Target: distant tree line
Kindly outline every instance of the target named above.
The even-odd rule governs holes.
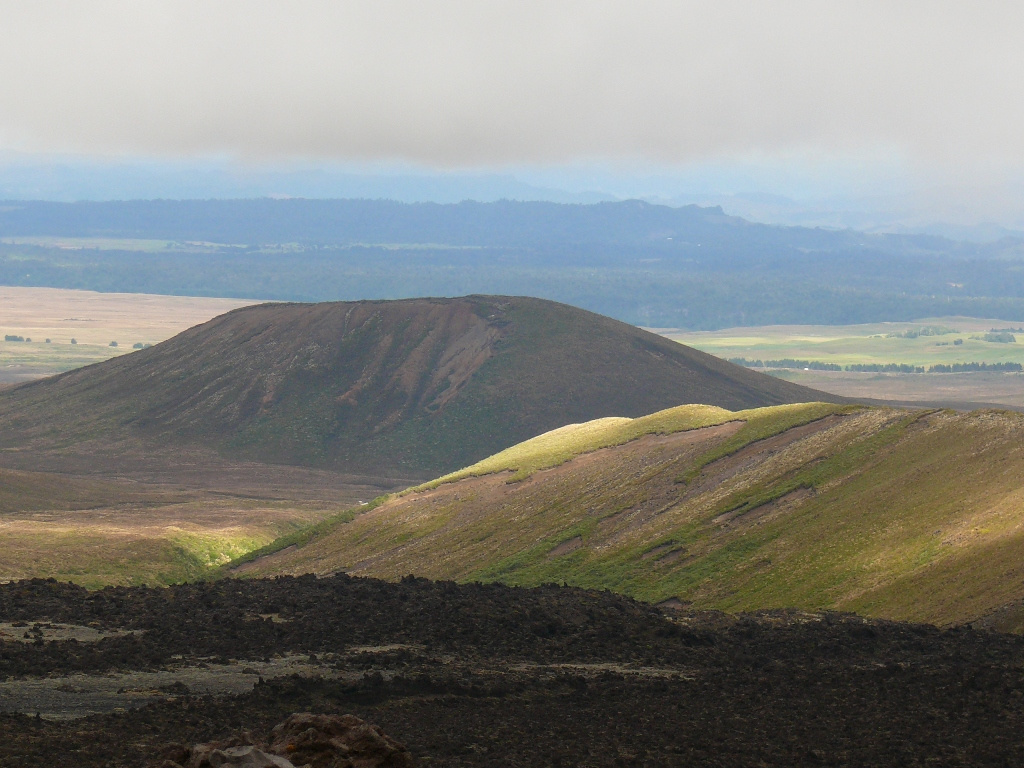
[[[983,371],[1002,372],[1020,372],[1024,371],[1024,366],[1019,363],[1010,362],[990,363],[982,363],[972,362],[970,363],[937,364],[929,367],[929,372],[938,373],[953,373]]]
[[[905,364],[893,363],[887,364],[850,364],[845,367],[846,371],[860,372],[907,373],[924,373],[926,369],[922,366],[916,366]]]
[[[834,363],[786,358],[778,360],[752,360],[742,357],[728,358],[731,363],[751,368],[796,369],[806,369],[820,371],[836,371],[882,373],[952,373],[985,371],[992,372],[1024,372],[1023,364],[1012,362],[986,363],[972,362],[968,363],[936,364],[929,367],[897,363],[889,363],[849,364],[844,367]]]
[[[886,338],[905,338],[910,339],[922,337],[948,335],[953,334],[960,333],[960,331],[942,326],[927,326],[917,329],[912,329],[902,332],[887,333]]]
[[[817,361],[786,358],[777,360],[749,360],[743,357],[729,358],[729,362],[746,367],[781,368],[798,368],[822,371],[843,371],[842,365]]]
[[[1007,331],[993,331],[985,334],[981,336],[981,340],[989,342],[1000,343],[1016,343],[1016,339],[1014,335]]]

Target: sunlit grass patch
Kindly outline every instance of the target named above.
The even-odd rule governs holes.
[[[425,490],[465,478],[508,471],[514,473],[509,481],[519,481],[525,479],[538,470],[555,467],[582,454],[625,443],[649,434],[667,434],[721,424],[742,419],[741,415],[716,406],[700,405],[683,405],[638,418],[609,417],[578,424],[571,424],[543,434],[512,447],[470,466],[416,487],[407,492]]]

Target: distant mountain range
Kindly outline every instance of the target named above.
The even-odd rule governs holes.
[[[708,168],[689,173],[619,173],[590,168],[551,170],[522,168],[499,171],[434,171],[408,166],[362,168],[325,163],[260,166],[207,159],[195,161],[92,160],[71,156],[40,156],[0,151],[0,200],[82,201],[288,198],[388,200],[405,203],[492,202],[506,200],[584,204],[639,199],[657,205],[723,207],[728,214],[765,224],[943,236],[951,239],[990,242],[1007,237],[1024,237],[1024,223],[1012,215],[1015,207],[1005,194],[999,198],[1002,211],[945,211],[924,203],[912,191],[877,182],[873,194],[866,190],[839,192],[845,186],[841,178],[834,186],[837,194],[824,195],[821,190],[780,182],[779,174],[734,175],[734,169]],[[723,185],[735,191],[722,192]]]
[[[725,215],[720,207],[704,208],[694,205],[677,208],[640,201],[602,202],[587,205],[503,200],[485,203],[467,201],[451,204],[401,202],[366,199],[327,200],[266,198],[238,200],[167,200],[65,203],[34,201],[0,201],[0,237],[52,235],[65,237],[144,238],[257,246],[287,243],[336,246],[388,244],[507,248],[567,246],[658,247],[670,254],[688,246],[718,247],[756,242],[760,249],[783,246],[789,248],[885,247],[905,249],[951,247],[934,237],[894,236],[866,236],[862,233],[759,225]]]
[[[637,325],[699,329],[768,324],[843,324],[960,315],[1024,322],[1024,239],[1006,238],[989,244],[961,242],[930,235],[869,234],[856,231],[754,224],[712,207],[669,207],[636,200],[582,205],[541,202],[402,203],[382,200],[284,200],[256,199],[61,203],[12,201],[0,203],[0,284],[300,301],[379,299],[476,294],[533,295],[575,305]]]

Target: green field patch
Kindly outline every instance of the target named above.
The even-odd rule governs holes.
[[[212,574],[217,565],[273,539],[273,533],[241,530],[228,531],[176,530],[162,536],[155,535],[119,536],[92,530],[41,529],[5,532],[4,544],[27,554],[3,565],[15,571],[0,573],[3,578],[50,577],[74,582],[91,589],[112,585],[164,585],[206,578]]]
[[[774,326],[734,328],[710,332],[689,332],[667,331],[664,335],[679,342],[726,359],[815,362],[826,365],[905,365],[915,367],[970,362],[989,363],[1024,362],[1024,334],[1019,339],[1006,329],[1007,321],[958,317],[911,323],[883,323],[843,326]]]

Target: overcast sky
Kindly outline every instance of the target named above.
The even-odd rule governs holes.
[[[801,164],[810,169],[863,166],[868,175],[893,168],[940,186],[995,190],[1013,187],[1024,167],[1024,6],[1008,2],[727,2],[568,2],[288,1],[60,2],[17,0],[0,3],[0,150],[162,157],[226,157],[249,163],[303,161],[399,161],[432,168],[539,167],[598,162],[655,169],[714,164]]]

